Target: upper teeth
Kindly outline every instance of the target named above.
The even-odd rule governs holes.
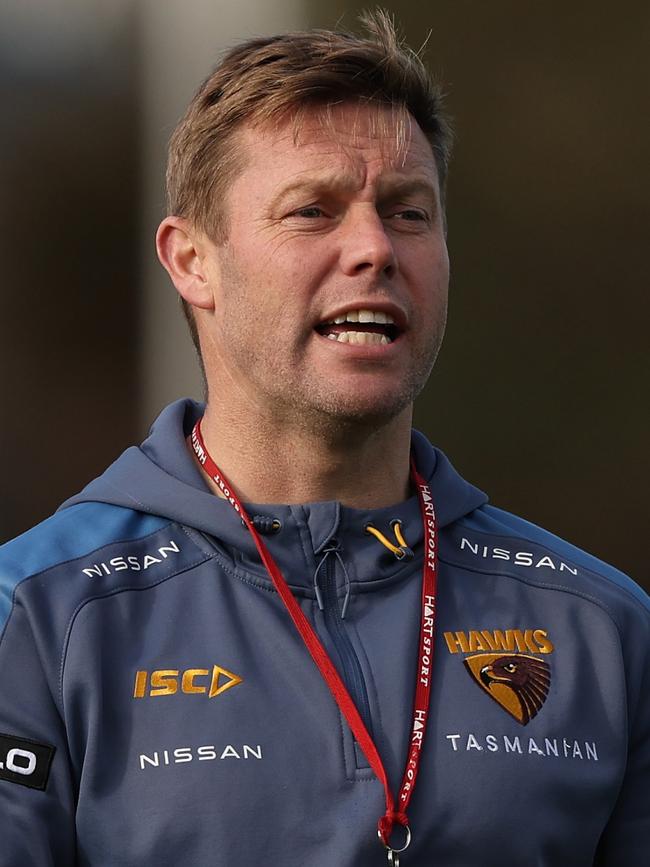
[[[374,311],[366,309],[352,310],[333,319],[326,322],[325,324],[342,324],[346,322],[363,323],[394,324],[394,320],[391,315],[380,311]]]

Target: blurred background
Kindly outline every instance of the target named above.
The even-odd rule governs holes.
[[[648,397],[648,237],[650,226],[650,115],[648,111],[650,7],[646,0],[589,3],[446,0],[425,4],[404,0],[382,4],[395,14],[412,47],[427,41],[427,62],[445,83],[457,134],[448,201],[452,285],[450,324],[437,368],[417,410],[417,425],[446,451],[462,474],[489,493],[493,503],[535,521],[626,571],[649,589],[647,517],[649,404]],[[293,0],[5,0],[0,8],[0,94],[3,119],[0,140],[0,459],[0,542],[43,519],[133,442],[141,440],[159,409],[181,395],[201,396],[200,378],[173,289],[156,260],[153,237],[164,210],[164,164],[167,139],[191,95],[227,46],[254,35],[313,26],[353,26],[361,3]]]

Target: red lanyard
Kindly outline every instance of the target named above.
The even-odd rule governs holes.
[[[419,652],[419,659],[409,753],[399,793],[397,810],[390,790],[386,773],[377,749],[362,720],[343,682],[314,630],[303,613],[279,569],[249,518],[231,485],[210,456],[205,446],[198,421],[192,431],[191,440],[196,455],[204,470],[217,485],[225,498],[240,515],[251,534],[262,561],[304,642],[374,772],[381,782],[385,791],[386,811],[378,823],[378,835],[388,851],[390,864],[399,864],[397,853],[403,851],[411,840],[406,811],[415,787],[421,753],[428,719],[434,642],[435,603],[437,588],[437,546],[435,513],[430,488],[418,472],[411,457],[411,474],[418,491],[424,529],[424,555]],[[405,827],[407,834],[406,844],[400,849],[393,849],[388,842],[395,822]]]

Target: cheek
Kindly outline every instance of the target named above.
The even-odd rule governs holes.
[[[447,246],[444,238],[441,233],[436,242],[435,247],[431,252],[431,260],[438,275],[440,280],[448,283],[450,265],[449,260],[449,256]]]
[[[445,248],[434,255],[428,253],[418,258],[413,258],[409,273],[411,278],[408,282],[415,288],[415,295],[417,303],[427,308],[433,307],[438,308],[442,305],[446,305],[450,273],[448,256]]]
[[[450,266],[448,252],[445,244],[443,244],[439,252],[432,265],[434,275],[434,289],[435,295],[441,303],[446,303],[448,292],[450,273]]]
[[[435,231],[430,235],[417,238],[405,238],[401,244],[399,240],[394,245],[401,271],[406,270],[409,274],[419,276],[420,281],[424,280],[424,275],[429,275],[429,280],[444,285],[448,282],[449,274],[449,256],[446,243],[442,231]]]
[[[287,244],[285,255],[278,267],[278,272],[284,274],[288,293],[297,297],[311,295],[326,278],[336,260],[331,244],[323,250],[319,243],[297,243],[291,245]]]

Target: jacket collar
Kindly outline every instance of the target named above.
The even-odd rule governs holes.
[[[204,534],[231,568],[265,586],[271,583],[257,553],[251,535],[230,505],[212,494],[186,447],[185,438],[205,407],[191,400],[180,400],[168,406],[157,419],[142,447],[131,447],[101,476],[60,508],[90,500],[108,502],[149,513],[166,516]],[[348,573],[352,591],[380,585],[420,570],[423,529],[418,497],[414,495],[405,501],[386,508],[372,510],[352,509],[334,501],[289,505],[244,503],[250,517],[279,521],[280,530],[262,537],[288,582],[296,590],[311,590],[314,574],[327,549],[335,542]],[[447,526],[487,502],[486,495],[460,477],[443,453],[429,444],[423,434],[413,431],[412,446],[418,471],[430,483],[439,529]],[[393,540],[392,522],[400,520],[406,542],[416,555],[412,561],[399,560],[364,528],[369,523]]]

